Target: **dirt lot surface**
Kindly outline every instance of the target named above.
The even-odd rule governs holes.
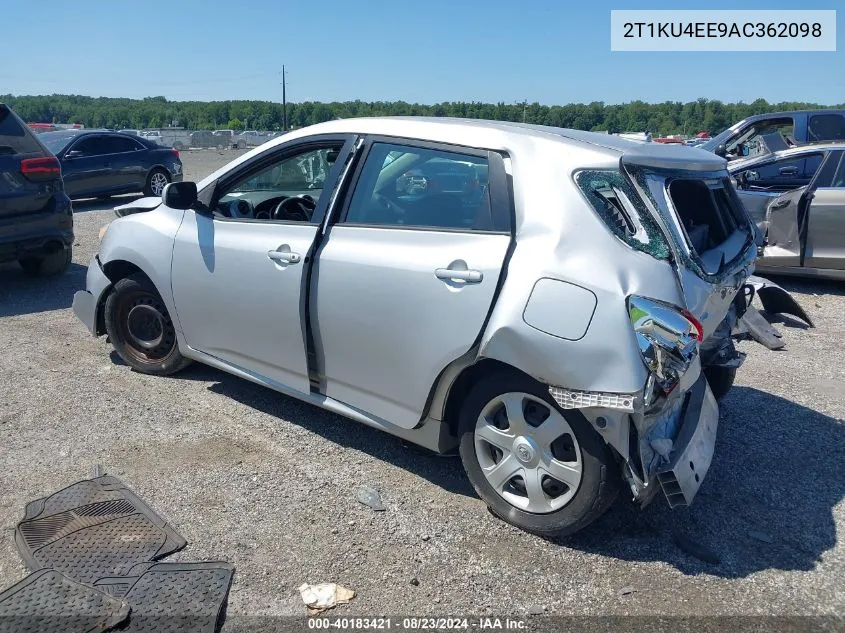
[[[458,459],[430,455],[389,436],[215,370],[195,364],[174,378],[153,378],[129,371],[103,339],[90,338],[70,310],[73,291],[84,287],[86,266],[97,247],[98,230],[113,218],[114,201],[75,203],[77,241],[71,271],[57,279],[29,279],[14,265],[0,266],[0,527],[0,584],[5,587],[26,575],[11,536],[26,502],[94,474],[95,464],[126,482],[190,541],[180,560],[225,559],[237,566],[228,614],[305,614],[297,589],[301,583],[337,582],[355,589],[359,595],[332,615],[437,614],[845,614],[845,397],[845,285],[782,280],[817,322],[814,330],[790,320],[778,324],[789,350],[773,353],[753,343],[741,344],[749,357],[723,406],[715,462],[691,510],[671,513],[662,497],[641,512],[624,498],[596,525],[565,543],[548,542],[507,526],[490,515],[465,478]],[[195,151],[182,153],[188,178],[199,179],[239,152]],[[719,564],[704,563],[678,548],[671,535],[679,527],[720,556]],[[376,513],[355,499],[360,484],[378,488],[387,510]]]

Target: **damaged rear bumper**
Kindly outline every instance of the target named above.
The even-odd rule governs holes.
[[[698,380],[686,394],[677,413],[680,423],[667,464],[658,467],[655,473],[670,506],[675,507],[689,505],[695,496],[710,467],[713,457],[718,426],[719,412],[717,403],[710,390],[703,373]]]

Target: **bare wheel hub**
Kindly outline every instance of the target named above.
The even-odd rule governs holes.
[[[492,399],[482,410],[477,420],[474,437],[476,455],[483,474],[490,486],[508,503],[527,512],[544,514],[556,511],[568,504],[576,494],[582,478],[583,465],[580,448],[573,430],[561,412],[555,407],[537,396],[522,392],[514,392],[500,395]]]
[[[151,350],[162,344],[165,332],[165,324],[163,315],[153,306],[145,304],[141,304],[133,306],[127,316],[127,329],[135,344],[142,349]]]

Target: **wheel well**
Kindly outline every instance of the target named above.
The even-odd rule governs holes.
[[[458,421],[461,407],[471,389],[481,380],[493,373],[500,373],[504,372],[527,377],[536,380],[524,372],[506,363],[492,359],[484,359],[464,369],[451,385],[445,403],[443,415],[443,420],[448,426],[452,434],[458,435]]]
[[[114,260],[102,265],[104,274],[113,284],[124,278],[137,273],[146,274],[137,266],[130,262],[122,260]]]
[[[148,181],[151,174],[157,171],[161,171],[168,175],[168,178],[172,178],[172,175],[169,169],[163,165],[157,164],[151,167],[147,174]]]
[[[111,282],[112,286],[122,279],[135,274],[140,274],[149,279],[149,277],[136,265],[123,260],[115,260],[102,265],[103,272]],[[96,327],[97,334],[101,334],[105,333],[104,309],[106,301],[105,300],[112,290],[110,290],[104,293],[97,308]]]

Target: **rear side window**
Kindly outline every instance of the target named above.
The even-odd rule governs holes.
[[[579,187],[593,208],[613,234],[632,248],[649,254],[659,259],[669,259],[670,250],[662,231],[642,202],[634,188],[625,176],[618,171],[604,170],[578,172],[575,178]]]
[[[43,149],[35,139],[34,135],[11,111],[7,106],[0,106],[0,154],[16,154],[43,153]]]
[[[810,117],[808,127],[808,138],[812,142],[839,140],[845,140],[845,117],[841,114],[832,113],[828,114],[815,114]]]
[[[344,220],[349,223],[391,227],[411,227],[436,229],[506,231],[507,227],[498,226],[492,212],[488,184],[489,165],[487,157],[440,150],[379,143],[374,143],[366,159]]]

